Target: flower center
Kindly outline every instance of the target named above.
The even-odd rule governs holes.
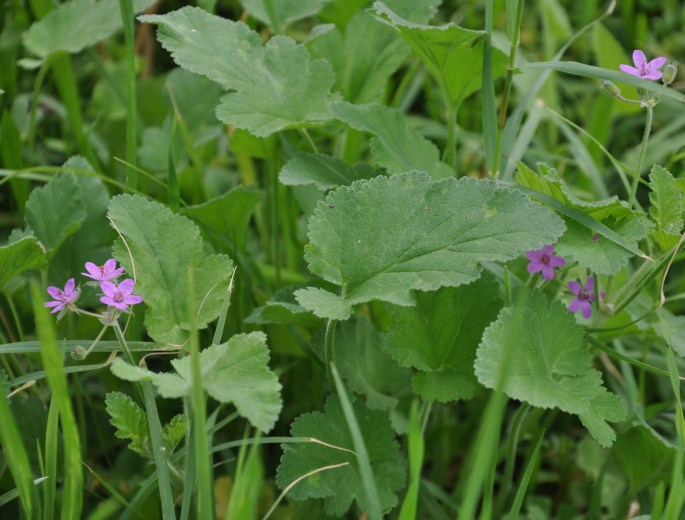
[[[580,290],[578,296],[577,294],[578,299],[583,300],[589,300],[592,295],[592,293],[589,293],[584,290]]]
[[[120,292],[116,292],[112,299],[116,302],[118,303],[122,303],[124,299],[124,294]]]
[[[550,260],[550,256],[546,254],[542,254],[540,258],[540,262],[544,264],[548,264]]]

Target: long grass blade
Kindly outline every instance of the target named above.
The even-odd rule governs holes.
[[[51,520],[55,518],[56,486],[57,478],[58,445],[59,429],[59,410],[55,401],[51,400],[48,415],[45,438],[45,472],[48,480],[43,487],[43,518],[46,520]]]
[[[43,304],[43,300],[38,285],[34,282],[31,286],[33,309],[36,322],[36,331],[41,344],[41,361],[47,373],[47,380],[54,400],[58,408],[63,440],[64,466],[64,485],[62,493],[61,518],[70,520],[81,518],[83,503],[83,474],[81,448],[81,444],[76,421],[71,402],[68,384],[63,364],[63,355],[58,348],[51,318]]]
[[[367,513],[370,520],[380,520],[382,516],[380,501],[376,484],[365,443],[351,403],[346,390],[336,368],[334,363],[330,362],[330,371],[333,378],[347,424],[352,438],[354,449],[357,454],[361,477],[368,500],[370,509]]]
[[[137,157],[137,126],[136,85],[135,55],[134,42],[134,16],[132,0],[119,0],[121,15],[123,24],[126,53],[127,93],[126,143],[126,159],[129,164],[135,165]],[[137,174],[136,170],[128,168],[126,174],[126,187],[133,190],[137,188],[138,182]]]
[[[424,458],[425,448],[419,410],[418,402],[415,400],[411,405],[408,436],[408,443],[410,471],[410,482],[402,507],[400,511],[399,520],[412,520],[416,518],[418,504],[419,490],[421,482],[421,472]]]
[[[532,454],[526,467],[518,488],[508,516],[508,520],[517,520],[521,508],[533,474],[537,466],[541,448],[544,438],[545,430],[543,429],[540,433]]]

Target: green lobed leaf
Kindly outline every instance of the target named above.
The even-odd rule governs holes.
[[[144,457],[151,458],[149,442],[149,430],[145,413],[130,397],[120,392],[111,392],[106,395],[105,401],[107,413],[110,415],[110,423],[116,428],[115,436],[120,439],[127,439],[131,441],[128,446],[134,452]]]
[[[575,259],[580,265],[600,274],[615,274],[634,256],[638,241],[646,236],[651,225],[648,219],[632,210],[628,204],[615,196],[599,201],[585,201],[573,195],[555,170],[542,163],[537,164],[541,174],[538,174],[520,162],[516,176],[516,180],[520,185],[550,197],[567,207],[580,212],[597,224],[596,229],[601,228],[613,233],[621,240],[625,241],[630,249],[624,247],[610,237],[600,234],[582,222],[566,215],[562,216],[568,229],[555,246],[557,253],[565,257]]]
[[[213,235],[221,238],[230,240],[235,246],[241,249],[245,247],[248,225],[253,212],[262,198],[262,193],[252,187],[244,186],[239,186],[219,196],[201,204],[183,208],[181,212],[192,219],[205,228]]]
[[[376,1],[370,11],[380,21],[395,29],[411,46],[444,90],[449,105],[456,108],[465,97],[479,90],[482,84],[484,44],[481,40],[485,32],[466,29],[453,24],[435,26],[413,23],[395,13],[392,9],[382,2]],[[507,57],[501,50],[492,47],[492,65],[494,77],[502,75],[508,62]]]
[[[436,178],[452,176],[452,169],[440,160],[437,147],[417,131],[409,126],[405,117],[396,109],[376,104],[355,105],[344,102],[337,102],[330,105],[331,112],[335,118],[344,122],[354,129],[373,133],[375,137],[371,140],[371,152],[375,163],[387,169],[390,174],[405,172],[412,170],[426,171]]]
[[[26,236],[4,246],[0,246],[0,290],[14,276],[19,274],[27,270],[42,268],[46,262],[45,252],[36,238],[32,236]]]
[[[480,279],[468,285],[455,288],[445,287],[433,292],[416,294],[417,305],[413,307],[393,306],[390,312],[394,322],[387,334],[387,346],[392,357],[402,366],[416,368],[418,372],[413,379],[414,390],[424,399],[444,402],[472,398],[479,386],[473,370],[473,364],[483,331],[496,317],[502,305],[499,287],[493,276],[486,272]]]
[[[203,241],[196,226],[189,219],[173,213],[163,205],[135,195],[119,195],[111,200],[109,207],[109,217],[115,227],[124,237],[125,245],[120,239],[115,245],[114,256],[136,280],[136,293],[142,296],[148,308],[145,320],[149,335],[156,341],[179,344],[185,341],[191,328],[188,306],[188,270],[192,269],[194,278],[196,319],[196,326],[201,329],[218,317],[222,309],[224,293],[233,267],[232,261],[225,255],[204,255],[203,250]]]
[[[676,457],[676,448],[669,444],[651,428],[645,424],[639,424],[620,434],[613,448],[617,464],[621,471],[630,480],[631,493],[634,494],[646,487],[652,487],[661,482],[669,482],[672,474],[674,461]]]
[[[622,400],[614,394],[609,393],[603,385],[601,373],[592,368],[592,359],[586,347],[583,328],[576,323],[573,315],[558,301],[549,302],[543,292],[522,288],[515,292],[512,305],[501,311],[496,321],[485,330],[478,349],[474,369],[479,382],[489,388],[500,387],[509,397],[543,408],[558,408],[563,411],[578,415],[584,425],[599,444],[605,447],[610,446],[615,438],[615,434],[606,421],[620,421],[626,415]]]
[[[68,237],[76,232],[86,218],[86,212],[82,205],[80,189],[76,176],[69,172],[63,172],[54,177],[45,186],[33,189],[26,203],[25,219],[28,226],[47,251],[48,257],[52,257],[55,251]]]
[[[266,24],[270,24],[274,29],[279,30],[282,24],[292,22],[313,16],[320,10],[322,6],[327,0],[280,0],[275,2],[271,0],[240,0],[243,6],[251,16]]]
[[[62,51],[70,53],[76,53],[110,36],[122,27],[122,19],[118,0],[72,0],[60,4],[43,18],[33,24],[24,36],[24,44],[29,51],[43,58],[55,52]],[[155,0],[133,0],[133,9],[135,13],[141,12],[153,4]]]
[[[168,453],[172,453],[176,447],[185,437],[188,431],[189,424],[187,416],[183,414],[177,414],[163,427],[162,434],[165,448]]]
[[[314,443],[283,444],[284,452],[277,473],[277,484],[283,488],[307,473],[323,467],[348,462],[346,466],[319,472],[304,479],[290,490],[289,496],[297,501],[312,498],[323,498],[326,514],[341,516],[351,507],[353,501],[357,502],[361,510],[367,510],[366,495],[360,474],[356,456],[352,453]],[[403,488],[405,477],[405,464],[387,416],[384,412],[368,410],[361,402],[355,402],[354,411],[360,426],[376,482],[382,510],[387,511],[398,503],[396,492]],[[301,415],[291,424],[291,435],[295,437],[312,437],[335,446],[353,450],[353,444],[340,403],[336,397],[329,397],[322,412],[314,412]]]
[[[364,162],[352,166],[337,158],[322,154],[316,154],[305,152],[297,152],[283,166],[279,174],[279,181],[285,185],[300,185],[313,184],[321,190],[329,190],[344,185],[348,185],[356,180],[375,177],[379,172]]]
[[[679,239],[685,223],[683,217],[685,210],[684,195],[677,189],[675,179],[667,169],[655,164],[649,174],[650,198],[650,215],[656,226],[655,234],[658,242],[663,251],[673,246]]]
[[[48,273],[48,281],[59,285],[69,278],[83,271],[85,263],[89,261],[101,266],[111,255],[111,250],[114,234],[106,218],[107,210],[110,197],[106,187],[101,180],[87,172],[94,172],[92,167],[84,157],[74,156],[65,162],[63,167],[76,175],[76,183],[79,189],[77,199],[79,207],[85,211],[85,217],[77,231],[67,237],[57,250],[50,262]]]
[[[158,38],[164,48],[169,51],[177,64],[193,72],[204,75],[232,91],[222,97],[216,116],[225,123],[246,129],[257,136],[263,137],[284,129],[329,119],[328,103],[336,98],[329,92],[336,78],[326,60],[311,60],[307,49],[288,37],[274,36],[263,47],[258,34],[242,23],[221,18],[196,7],[186,7],[164,15],[146,15],[138,18],[143,22],[159,24]]]
[[[385,347],[385,340],[382,334],[372,326],[368,319],[360,317],[337,325],[335,333],[335,364],[350,391],[365,396],[367,406],[371,409],[389,410],[397,406],[401,398],[411,395],[411,390],[408,384],[411,375],[410,371],[399,366],[388,354]]]
[[[342,288],[341,298],[350,305],[377,299],[401,305],[413,305],[412,290],[432,291],[444,286],[457,286],[471,282],[480,276],[479,262],[510,260],[523,252],[555,241],[565,228],[560,219],[539,204],[529,201],[523,194],[488,181],[479,181],[471,178],[432,180],[424,173],[410,173],[355,182],[351,186],[338,188],[319,203],[309,222],[309,243],[304,254],[311,271]]]
[[[351,316],[353,309],[349,302],[340,296],[324,289],[320,288],[312,287],[298,290],[294,293],[297,301],[303,308],[311,310],[312,313],[321,318],[336,320],[346,320]]]
[[[335,28],[315,38],[309,46],[314,57],[326,59],[332,66],[336,76],[335,89],[340,92],[345,100],[354,103],[382,102],[389,78],[401,65],[409,53],[408,45],[391,29],[379,23],[367,12],[359,11],[350,20],[344,29]]]
[[[280,395],[281,386],[276,376],[268,367],[269,353],[266,343],[266,336],[261,332],[253,332],[248,334],[237,334],[226,343],[210,346],[200,352],[200,363],[203,389],[213,398],[220,402],[233,404],[240,415],[244,417],[255,427],[264,432],[271,430],[276,422],[282,406]],[[171,361],[176,373],[156,373],[140,367],[131,365],[118,358],[112,363],[111,370],[117,377],[130,381],[151,381],[158,389],[161,396],[167,398],[178,398],[188,396],[191,390],[190,382],[191,376],[190,357],[186,357]]]

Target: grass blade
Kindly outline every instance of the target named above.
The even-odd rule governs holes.
[[[410,483],[399,516],[399,520],[412,520],[416,518],[419,490],[421,482],[421,473],[424,457],[425,447],[419,414],[419,409],[418,402],[414,400],[411,407],[408,434],[409,464],[410,462]]]
[[[47,379],[52,395],[52,399],[58,407],[60,422],[62,430],[64,461],[64,487],[62,493],[61,518],[66,519],[74,519],[81,518],[83,503],[83,484],[84,480],[82,464],[81,445],[76,420],[72,407],[67,380],[63,365],[63,353],[58,349],[51,317],[43,304],[43,298],[36,282],[31,285],[33,312],[35,317],[37,334],[41,344],[41,361],[47,373]]]
[[[55,510],[57,471],[59,426],[59,411],[55,401],[51,401],[48,414],[45,439],[45,472],[48,480],[43,487],[43,518],[46,520],[51,520],[55,518]]]
[[[360,472],[361,476],[370,506],[368,513],[368,517],[372,520],[378,520],[382,519],[382,513],[376,483],[371,466],[366,447],[361,431],[345,388],[336,368],[334,363],[330,362],[330,369],[350,433],[352,438],[354,449],[358,457]]]
[[[17,489],[12,491],[18,494],[22,508],[26,517],[30,519],[39,518],[37,510],[38,504],[38,495],[32,482],[33,477],[27,454],[10,410],[9,401],[4,391],[0,391],[0,440],[4,454]],[[14,499],[15,495],[10,495],[7,500]]]
[[[531,479],[537,465],[543,440],[544,438],[545,430],[543,429],[540,433],[534,449],[522,477],[508,516],[508,520],[515,520],[517,519]]]
[[[488,172],[493,176],[497,176],[499,167],[498,165],[499,161],[497,155],[497,137],[498,133],[493,71],[492,70],[492,40],[494,0],[486,0],[485,5],[485,33],[484,43],[483,66],[482,100],[483,108],[483,132],[485,159]],[[453,120],[450,124],[454,124]]]
[[[127,79],[127,106],[126,129],[126,159],[129,164],[135,165],[137,157],[137,125],[136,88],[135,53],[134,46],[134,17],[132,0],[119,0],[121,15],[123,24],[126,53]],[[126,173],[126,185],[128,189],[134,190],[137,188],[138,178],[136,170],[129,168]]]

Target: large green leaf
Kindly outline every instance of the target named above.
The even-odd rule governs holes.
[[[44,266],[46,262],[45,253],[43,249],[36,238],[32,236],[25,236],[0,248],[0,289],[2,289],[9,279],[18,274],[27,270],[40,268]]]
[[[247,234],[247,229],[252,213],[262,198],[262,194],[256,189],[243,186],[239,186],[222,195],[201,204],[187,207],[182,209],[182,213],[191,218],[207,229],[209,233],[222,239],[229,239],[236,247],[244,248]]]
[[[255,427],[264,432],[271,430],[276,422],[282,406],[280,395],[281,386],[276,375],[268,368],[269,352],[266,342],[266,336],[261,332],[254,332],[247,334],[237,334],[226,343],[210,346],[200,352],[201,383],[206,392],[213,398],[220,402],[233,404],[239,413]],[[190,356],[171,361],[176,373],[156,373],[140,367],[131,365],[118,358],[113,363],[111,369],[117,377],[130,381],[150,381],[156,385],[161,396],[167,398],[179,398],[189,395],[191,388],[191,377]]]
[[[484,31],[469,30],[453,24],[435,26],[413,23],[397,14],[383,2],[376,1],[370,11],[380,21],[395,29],[411,46],[442,87],[450,107],[458,106],[465,97],[479,90],[482,84],[483,46],[482,38]],[[501,50],[492,47],[492,64],[494,78],[504,73],[508,58]]]
[[[44,59],[53,52],[62,51],[70,53],[76,53],[110,36],[122,27],[121,13],[118,0],[72,0],[61,4],[39,21],[33,24],[24,37],[24,43],[28,50]],[[133,0],[133,6],[134,12],[141,12],[154,3],[154,0]]]
[[[368,503],[356,456],[352,453],[314,443],[299,443],[283,445],[284,454],[278,469],[277,484],[283,488],[308,473],[327,466],[346,463],[347,465],[319,472],[306,478],[291,489],[289,495],[292,499],[324,498],[326,513],[341,516],[347,511],[355,500],[362,510],[368,510]],[[402,488],[405,478],[405,464],[387,416],[384,412],[368,410],[362,403],[355,402],[354,411],[362,433],[375,479],[382,510],[386,511],[396,505],[398,501],[395,493]],[[301,415],[291,424],[291,435],[297,437],[312,437],[338,447],[353,451],[353,442],[338,398],[329,397],[323,412],[314,412]]]
[[[452,176],[452,169],[444,163],[440,161],[438,149],[434,144],[408,125],[406,118],[396,109],[376,104],[355,105],[344,102],[337,102],[329,105],[333,116],[357,130],[373,133],[375,137],[371,140],[371,151],[375,163],[387,169],[389,173],[399,173],[414,170],[427,171],[435,178],[440,178]]]
[[[275,36],[263,47],[258,34],[242,23],[224,19],[194,7],[185,7],[169,14],[140,16],[140,21],[159,24],[158,37],[164,48],[168,50],[178,65],[196,73],[204,75],[232,91],[222,97],[217,113],[220,120],[247,130],[258,136],[266,136],[283,129],[329,119],[328,103],[336,97],[329,92],[336,78],[326,60],[311,60],[307,48],[284,36]]]
[[[416,294],[417,305],[413,307],[392,306],[391,314],[395,320],[388,332],[387,345],[391,356],[403,366],[415,367],[418,371],[413,380],[414,390],[426,400],[448,401],[471,398],[479,386],[472,368],[477,348],[484,330],[497,316],[502,304],[499,295],[499,286],[491,275],[484,275],[477,281],[462,287],[446,287],[433,292]]]
[[[353,16],[344,30],[334,28],[315,38],[309,46],[315,57],[325,59],[331,64],[336,75],[335,89],[341,93],[345,100],[355,103],[382,102],[389,77],[399,68],[410,51],[407,44],[391,29],[379,23],[366,11],[360,11]]]
[[[649,185],[651,189],[650,198],[650,215],[656,225],[655,236],[661,247],[665,250],[673,246],[678,241],[684,225],[683,214],[685,210],[684,195],[677,189],[675,179],[668,170],[658,165],[654,165],[649,176]]]
[[[475,372],[481,384],[490,388],[501,388],[508,396],[541,408],[558,408],[563,411],[577,415],[593,437],[603,446],[610,446],[616,435],[606,421],[620,421],[626,413],[620,397],[607,391],[603,385],[601,373],[592,368],[592,359],[587,349],[583,328],[576,323],[573,315],[558,301],[549,302],[543,292],[522,288],[515,293],[512,305],[501,312],[497,320],[486,329],[477,352]]]
[[[511,260],[523,252],[555,241],[565,228],[561,220],[544,207],[527,199],[523,194],[488,181],[479,181],[471,178],[431,180],[427,174],[413,172],[404,174],[359,181],[330,193],[317,207],[309,222],[310,243],[306,247],[305,257],[312,272],[341,287],[340,300],[350,305],[378,299],[401,305],[413,305],[412,289],[430,291],[445,286],[457,286],[471,282],[480,276],[480,262]]]
[[[623,474],[627,476],[631,485],[631,490],[633,494],[646,487],[651,487],[660,482],[669,482],[672,475],[674,462],[677,456],[677,449],[669,444],[647,425],[640,424],[619,435],[613,450],[617,463]]]
[[[585,222],[567,215],[563,217],[567,226],[567,231],[555,246],[558,254],[577,260],[580,265],[600,274],[615,274],[634,256],[638,241],[646,236],[651,225],[649,219],[633,211],[628,204],[614,196],[600,201],[585,201],[572,194],[556,170],[542,163],[538,164],[540,175],[521,163],[516,174],[516,180],[523,186],[550,197],[572,211],[578,212],[592,223],[596,224],[595,229],[588,227]],[[615,235],[616,240],[596,232],[599,227]],[[618,241],[624,241],[626,245],[620,245]]]
[[[264,23],[269,24],[278,31],[282,24],[295,21],[315,15],[327,0],[281,0],[277,1],[269,0],[241,0],[241,3],[250,15]]]
[[[400,398],[412,394],[408,382],[411,375],[410,371],[397,365],[387,353],[383,335],[371,325],[367,318],[358,318],[341,324],[337,327],[335,335],[335,363],[341,375],[346,381],[349,390],[366,397],[367,406],[372,409],[391,409],[397,406]]]
[[[300,185],[313,184],[322,190],[326,190],[349,184],[357,180],[376,176],[379,172],[366,163],[360,163],[353,167],[341,160],[327,155],[304,152],[297,152],[283,167],[279,174],[279,180],[286,185]]]
[[[76,175],[76,183],[79,189],[78,194],[78,205],[85,213],[85,217],[78,229],[64,240],[55,253],[50,263],[48,271],[48,282],[60,285],[67,279],[84,270],[84,264],[89,261],[101,266],[111,255],[111,250],[114,234],[106,218],[107,210],[110,197],[106,187],[101,180],[94,175],[90,175],[94,170],[87,160],[79,156],[74,156],[64,163],[63,167]]]
[[[109,217],[115,227],[125,240],[116,242],[114,256],[137,281],[136,292],[142,296],[148,308],[145,320],[149,335],[157,341],[179,344],[186,340],[191,326],[191,318],[188,307],[189,294],[188,281],[188,271],[192,269],[194,281],[194,307],[197,313],[195,319],[197,328],[204,328],[220,314],[232,269],[231,259],[224,255],[205,255],[203,251],[203,241],[196,225],[186,218],[175,214],[159,203],[150,201],[140,196],[120,195],[110,200]]]
[[[58,247],[71,235],[77,231],[86,217],[86,212],[82,204],[80,187],[75,175],[69,172],[60,173],[44,186],[33,190],[27,200],[25,217],[27,225],[46,249],[50,258]]]

